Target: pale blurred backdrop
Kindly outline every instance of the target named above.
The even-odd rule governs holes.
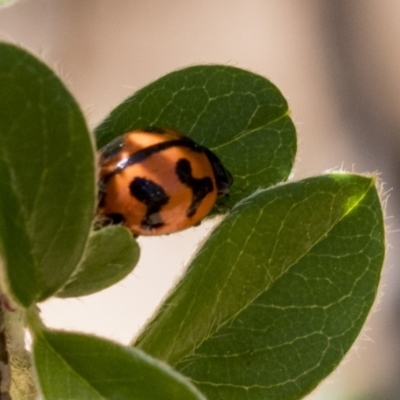
[[[329,169],[344,169],[357,172],[379,172],[384,183],[384,199],[388,197],[387,212],[389,250],[380,290],[380,300],[363,333],[342,365],[308,398],[314,400],[400,400],[400,278],[398,256],[400,145],[400,1],[394,0],[230,0],[21,0],[13,6],[0,11],[0,39],[20,44],[42,58],[64,78],[87,116],[90,127],[94,127],[116,105],[140,87],[173,70],[198,63],[222,63],[244,68],[268,77],[282,90],[289,102],[298,131],[299,149],[293,180],[318,174]],[[140,239],[143,249],[140,264],[131,275],[115,287],[93,296],[77,299],[49,301],[40,307],[47,325],[90,332],[128,343],[179,275],[196,246],[213,224],[207,223],[193,230],[161,238]]]

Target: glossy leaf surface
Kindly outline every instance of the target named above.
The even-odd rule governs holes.
[[[18,47],[0,43],[0,251],[6,271],[8,286],[17,301],[27,307],[33,303],[47,298],[63,285],[79,262],[85,246],[93,217],[95,197],[95,181],[93,145],[82,114],[74,100],[61,82],[50,69],[35,58]]]
[[[89,295],[109,287],[123,279],[133,270],[139,259],[140,250],[138,245],[128,230],[120,226],[110,226],[93,233],[89,239],[88,247],[81,263],[66,285],[57,295],[59,297],[73,297]]]
[[[60,331],[43,330],[35,335],[33,347],[34,362],[39,383],[44,400],[65,399],[104,400],[206,400],[189,381],[166,365],[155,360],[140,351],[128,348],[109,341],[86,335],[69,333]]]
[[[373,303],[378,285],[384,252],[384,230],[379,198],[372,178],[343,174],[332,174],[285,185],[257,193],[234,208],[232,212],[217,228],[194,259],[184,277],[136,342],[136,346],[171,364],[194,381],[209,399],[300,399],[336,367],[357,336]]]

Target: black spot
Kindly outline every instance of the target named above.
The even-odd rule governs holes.
[[[204,151],[208,158],[212,166],[217,186],[218,196],[223,196],[229,194],[230,188],[233,182],[233,178],[231,174],[223,165],[219,159],[210,149],[204,148]]]
[[[180,181],[192,189],[193,195],[192,202],[188,209],[186,213],[188,217],[192,217],[196,212],[203,199],[213,190],[213,184],[211,178],[207,177],[198,179],[192,176],[192,170],[190,162],[186,159],[180,159],[176,165],[176,173]]]
[[[131,195],[147,206],[147,210],[145,216],[141,222],[142,228],[148,230],[160,227],[164,225],[160,213],[162,207],[168,203],[169,197],[162,187],[150,180],[138,177],[131,182],[129,187]]]

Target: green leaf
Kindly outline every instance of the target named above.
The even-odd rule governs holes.
[[[51,70],[31,55],[14,46],[2,43],[0,49],[0,251],[5,269],[7,284],[14,298],[22,305],[27,307],[33,303],[47,298],[63,286],[79,262],[85,247],[93,216],[96,191],[95,187],[94,154],[93,145],[82,114],[73,98]]]
[[[359,333],[375,298],[384,254],[384,236],[382,212],[373,179],[349,174],[332,174],[285,185],[259,192],[235,207],[233,211],[217,228],[194,259],[184,277],[136,342],[136,346],[158,358],[165,360],[194,381],[209,399],[298,399],[311,390],[336,367]]]
[[[57,399],[114,400],[205,400],[204,396],[184,377],[166,365],[153,359],[141,351],[88,335],[70,333],[59,331],[43,330],[35,334],[33,345],[34,364],[43,399],[53,400]]]
[[[138,245],[131,234],[126,228],[119,226],[110,226],[93,233],[89,240],[88,246],[83,260],[67,284],[57,295],[59,297],[73,297],[89,295],[104,289],[118,282],[128,275],[134,268],[138,261],[140,250]]]
[[[296,140],[295,129],[289,115],[287,102],[277,88],[268,80],[258,75],[233,67],[214,65],[204,65],[191,67],[171,73],[143,88],[116,108],[111,113],[96,130],[97,142],[99,149],[116,137],[134,129],[155,126],[175,129],[187,135],[216,153],[226,167],[233,175],[235,180],[229,197],[222,200],[227,206],[231,206],[260,187],[266,187],[286,179],[291,171],[296,151]]]

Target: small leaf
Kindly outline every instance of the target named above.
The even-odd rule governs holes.
[[[189,136],[199,143],[214,151],[234,177],[234,183],[229,197],[219,201],[231,206],[260,187],[266,187],[286,179],[291,171],[296,151],[296,138],[295,129],[289,115],[287,102],[277,88],[268,80],[258,75],[233,67],[214,65],[203,65],[183,69],[169,74],[148,85],[129,98],[114,110],[96,130],[97,142],[99,149],[116,137],[129,131],[150,126],[156,126],[175,129]]]
[[[375,298],[384,256],[384,237],[382,213],[373,179],[354,175],[332,174],[285,185],[257,193],[234,208],[233,212],[221,223],[194,259],[183,279],[136,342],[137,346],[156,357],[166,361],[191,378],[210,399],[300,399],[336,367],[359,333]]]
[[[60,331],[43,330],[35,334],[33,345],[34,364],[43,399],[53,400],[57,399],[114,400],[205,400],[204,396],[184,377],[166,365],[153,359],[141,351],[122,346],[115,343],[88,335],[68,333]]]
[[[93,216],[96,191],[95,187],[94,154],[93,145],[82,114],[74,100],[60,81],[45,65],[23,50],[11,45],[0,43],[0,241],[0,250],[6,273],[7,285],[18,302],[27,307],[33,303],[47,298],[63,285],[79,262],[85,247]]]
[[[127,229],[120,226],[110,226],[93,233],[89,240],[88,246],[83,260],[67,284],[57,295],[59,297],[75,297],[88,295],[97,292],[115,284],[128,275],[134,268],[139,258],[140,249],[132,235]]]

